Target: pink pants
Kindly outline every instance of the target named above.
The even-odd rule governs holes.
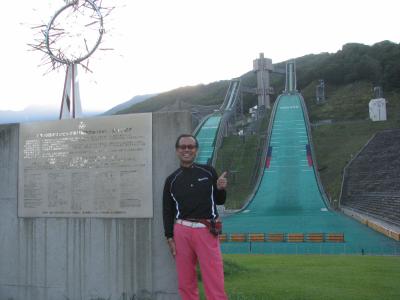
[[[207,228],[193,228],[178,224],[174,224],[174,238],[176,245],[176,265],[178,277],[178,287],[180,296],[184,300],[199,300],[199,294],[197,282],[196,268],[197,260],[199,263],[207,300],[224,300],[228,299],[224,290],[224,278],[222,257],[218,238],[211,234]]]

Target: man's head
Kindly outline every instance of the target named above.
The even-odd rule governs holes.
[[[196,157],[198,149],[198,142],[196,138],[192,135],[188,134],[181,134],[177,139],[175,144],[176,152],[177,155],[180,161],[181,166],[188,167],[192,165]]]

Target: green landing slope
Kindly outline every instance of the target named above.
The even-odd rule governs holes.
[[[211,160],[213,155],[214,149],[215,141],[218,131],[222,115],[218,114],[211,116],[205,121],[196,135],[196,137],[199,143],[199,151],[196,160],[197,163],[203,164],[207,164],[209,160]]]
[[[299,94],[291,94],[279,96],[276,112],[273,117],[273,124],[266,163],[262,180],[254,197],[247,207],[238,213],[224,218],[224,233],[305,233],[344,233],[345,239],[344,243],[325,242],[321,243],[260,242],[246,243],[230,242],[220,243],[224,253],[245,253],[249,252],[270,253],[333,253],[400,254],[400,243],[395,241],[340,213],[329,210],[325,203],[318,186],[309,144],[309,136],[302,107],[302,100]],[[332,151],[341,145],[332,145]]]
[[[225,99],[219,110],[208,116],[204,118],[198,129],[195,130],[195,135],[199,143],[199,152],[196,159],[196,162],[202,164],[210,164],[213,158],[215,147],[216,141],[218,136],[219,130],[223,129],[224,119],[226,124],[226,119],[231,113],[236,104],[240,90],[240,80],[235,79],[231,81],[226,94]]]

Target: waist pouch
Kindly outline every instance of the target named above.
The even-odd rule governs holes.
[[[197,220],[190,220],[193,221],[198,222],[203,224],[206,225],[210,232],[211,233],[215,236],[217,236],[222,233],[222,221],[218,219],[217,220],[211,219],[212,220],[204,219],[199,219]]]

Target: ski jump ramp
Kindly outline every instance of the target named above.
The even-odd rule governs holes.
[[[314,253],[337,254],[341,253],[384,254],[396,255],[400,253],[400,243],[374,231],[366,226],[338,212],[331,210],[327,204],[322,187],[319,183],[317,171],[315,167],[307,115],[305,111],[304,101],[299,93],[288,93],[280,95],[274,107],[269,135],[264,171],[256,193],[247,206],[238,213],[224,218],[224,232],[227,234],[220,239],[227,242],[221,243],[223,252],[228,253],[246,253],[250,251],[256,253]]]

